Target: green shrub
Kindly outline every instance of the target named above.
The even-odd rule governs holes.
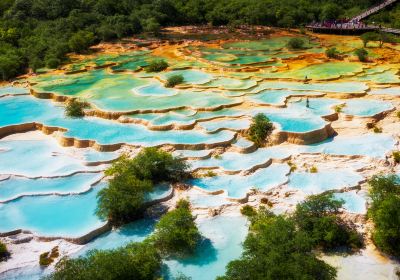
[[[45,252],[41,254],[40,254],[39,258],[39,262],[40,266],[49,266],[52,262],[51,258],[49,257],[50,253],[51,252]]]
[[[184,77],[181,75],[173,75],[168,78],[166,83],[165,86],[169,88],[174,87],[179,84],[183,83],[184,81]]]
[[[91,251],[85,256],[74,259],[63,258],[55,267],[55,271],[44,279],[51,280],[64,280],[87,279],[107,279],[111,280],[126,279],[149,280],[159,279],[162,262],[159,254],[153,246],[146,241],[141,243],[132,243],[123,248],[111,250],[101,251],[97,250]]]
[[[7,260],[10,255],[9,251],[7,249],[6,245],[4,243],[0,242],[0,262],[3,261]]]
[[[159,35],[161,27],[161,26],[158,21],[154,18],[148,18],[142,22],[143,29],[145,32],[149,32],[154,34],[155,35]]]
[[[393,158],[396,163],[400,163],[400,151],[393,151],[392,156],[393,154]]]
[[[388,175],[386,176],[374,176],[369,180],[370,194],[372,201],[371,206],[368,211],[368,215],[373,221],[375,225],[372,235],[373,240],[377,247],[383,251],[396,257],[400,257],[400,182],[400,177],[393,175]]]
[[[396,115],[400,120],[400,111],[398,111],[397,110]]]
[[[281,216],[275,216],[266,210],[263,210],[251,219],[252,223],[250,231],[243,245],[244,251],[240,259],[232,261],[228,264],[225,276],[216,278],[220,280],[259,279],[273,280],[278,279],[313,279],[326,280],[335,279],[336,273],[336,269],[318,259],[313,251],[313,242],[311,238],[303,232],[298,230],[292,219]]]
[[[155,231],[151,239],[157,249],[160,250],[163,255],[170,256],[183,256],[194,252],[201,238],[201,236],[194,221],[194,218],[191,213],[190,208],[190,203],[186,200],[181,199],[177,203],[176,208],[162,216],[156,226]]]
[[[243,206],[240,210],[241,214],[245,216],[249,217],[253,216],[257,214],[257,212],[253,207],[249,205],[247,205]]]
[[[304,48],[304,44],[305,44],[304,40],[300,38],[292,38],[288,41],[287,46],[290,49],[302,49]]]
[[[218,175],[214,172],[210,170],[209,170],[204,174],[206,178],[207,177],[214,177]]]
[[[65,107],[65,115],[68,117],[76,118],[83,117],[84,115],[84,109],[88,107],[89,106],[87,102],[81,101],[77,99],[70,99],[72,100],[68,101]]]
[[[267,136],[271,133],[273,129],[273,125],[270,121],[264,114],[260,113],[258,114],[252,119],[252,123],[249,129],[248,134],[248,138],[256,144],[256,145],[261,146],[265,140]]]
[[[294,162],[288,161],[287,164],[288,164],[290,168],[290,172],[292,172],[296,170],[297,168],[296,164],[292,163]]]
[[[48,59],[47,57],[45,61],[46,67],[47,67],[51,69],[55,69],[56,68],[61,64],[61,60],[55,57],[48,57]]]
[[[375,126],[373,128],[373,132],[376,133],[382,133],[382,128]]]
[[[311,173],[317,173],[318,171],[317,167],[316,166],[312,166],[309,171]]]
[[[145,71],[149,73],[152,72],[159,72],[164,70],[168,67],[168,63],[166,61],[162,60],[155,60],[151,62],[150,63],[146,68],[145,66]]]
[[[94,42],[95,41],[95,37],[93,33],[91,32],[81,30],[79,31],[70,37],[69,42],[68,42],[70,50],[79,53],[86,51]]]
[[[360,49],[356,49],[354,52],[354,54],[358,57],[359,61],[364,62],[368,61],[368,53],[365,49],[361,48]]]
[[[114,225],[121,225],[134,219],[140,215],[142,211],[142,207],[145,200],[145,195],[153,189],[153,185],[151,181],[138,179],[135,175],[128,172],[124,172],[116,175],[111,179],[110,178],[108,187],[101,190],[97,195],[98,203],[96,212],[98,216],[104,220],[109,220]]]
[[[331,48],[330,48],[325,51],[326,56],[329,58],[338,58],[340,53],[339,52],[335,47]]]
[[[362,245],[362,240],[358,233],[349,225],[348,225],[337,215],[344,202],[333,198],[333,194],[329,193],[330,194],[311,195],[303,202],[297,205],[294,215],[294,219],[298,227],[309,235],[314,241],[316,246],[320,247],[325,250],[332,250],[344,246],[351,250],[359,249]]]
[[[135,158],[131,159],[125,155],[115,162],[105,171],[106,175],[111,176],[108,187],[101,190],[98,194],[98,205],[96,213],[100,218],[109,220],[112,224],[119,225],[128,222],[142,214],[142,208],[146,198],[146,194],[152,190],[154,184],[164,181],[170,181],[174,182],[186,178],[188,174],[187,172],[188,166],[185,161],[161,150],[154,148],[145,148]]]
[[[339,104],[341,105],[336,105],[334,108],[336,113],[341,113],[342,112],[344,107],[345,107],[345,104]]]
[[[373,41],[378,41],[380,36],[379,35],[377,32],[367,32],[363,34],[360,37],[363,42],[363,43],[364,48],[367,47],[368,42]]]
[[[139,179],[144,180],[150,180],[155,183],[158,183],[164,181],[170,181],[175,182],[187,179],[189,166],[186,161],[178,157],[174,157],[169,153],[156,148],[145,148],[132,159],[130,159],[126,156],[121,157],[121,159],[113,164],[105,173],[110,176],[126,172],[129,172]]]
[[[42,253],[39,257],[39,262],[40,266],[49,266],[55,259],[59,257],[59,250],[58,246],[55,246],[50,252],[46,252]]]

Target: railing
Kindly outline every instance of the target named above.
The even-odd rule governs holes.
[[[351,19],[350,21],[356,22],[361,20],[365,18],[374,13],[375,13],[391,4],[397,1],[398,0],[387,0],[377,6],[375,6],[360,14]]]

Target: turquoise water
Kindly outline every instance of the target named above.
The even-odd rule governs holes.
[[[340,82],[318,83],[310,83],[294,82],[272,81],[265,81],[261,83],[260,82],[259,86],[254,89],[259,91],[267,89],[287,89],[291,90],[312,91],[317,91],[337,93],[363,93],[369,88],[366,84],[362,82]]]
[[[186,115],[175,113],[178,111],[173,111],[165,113],[161,113],[137,114],[128,115],[129,117],[137,119],[142,119],[151,122],[152,125],[162,125],[179,124],[183,124],[187,125],[195,123],[195,121],[200,120],[206,120],[218,117],[234,117],[243,115],[245,112],[237,109],[231,108],[223,109],[216,111],[200,111],[194,114]]]
[[[191,84],[195,85],[200,84],[204,84],[211,81],[214,77],[214,76],[208,73],[202,71],[196,70],[175,70],[177,71],[173,71],[163,74],[159,75],[163,80],[167,80],[170,77],[176,75],[182,75],[184,79],[184,84]]]
[[[334,110],[334,106],[344,103],[342,101],[334,99],[324,98],[308,98],[309,107],[305,106],[307,105],[307,98],[301,98],[300,101],[294,102],[289,102],[288,105],[288,109],[299,112],[299,114],[310,113],[316,116],[324,116],[329,115],[335,112]]]
[[[149,96],[168,96],[177,94],[177,91],[173,89],[164,87],[165,86],[159,83],[155,83],[155,84],[148,85],[141,87],[135,89],[134,92],[140,95]]]
[[[212,118],[223,117],[236,117],[247,116],[251,117],[259,113],[263,113],[267,115],[271,121],[278,123],[280,128],[284,131],[293,132],[307,132],[323,128],[327,123],[319,116],[333,112],[330,106],[339,103],[336,101],[322,100],[316,99],[312,101],[310,108],[306,108],[305,99],[304,99],[296,105],[290,104],[288,108],[279,109],[266,107],[257,107],[249,109],[241,109],[229,108],[216,111],[200,112],[193,115],[187,116],[178,115],[172,112],[167,113],[141,114],[128,115],[130,118],[141,119],[148,121],[153,125],[168,125],[173,124],[184,125],[194,124],[196,120],[208,120]],[[220,122],[208,122],[211,124],[224,122],[228,123],[225,120]],[[238,124],[243,124],[242,129],[244,126],[244,122],[237,121]],[[233,125],[236,121],[232,122]]]
[[[257,84],[258,83],[254,80],[250,80],[250,79],[245,80],[230,78],[221,77],[206,84],[205,85],[205,86],[210,87],[215,87],[227,90],[242,90],[249,89],[256,86]]]
[[[393,109],[393,105],[389,102],[382,101],[378,100],[358,99],[352,99],[346,101],[346,105],[342,110],[343,113],[350,115],[358,116],[363,117],[368,117],[373,116],[382,112]]]
[[[31,179],[20,177],[10,177],[8,180],[0,181],[0,201],[3,201],[17,198],[22,196],[31,195],[67,194],[84,192],[89,190],[94,183],[98,182],[103,176],[102,174],[94,173],[81,173],[68,177],[45,178]]]
[[[22,95],[29,94],[29,89],[20,87],[6,86],[2,86],[4,87],[0,87],[0,98],[1,96],[10,95]]]
[[[165,183],[166,184],[161,184],[154,186],[153,190],[150,192],[146,194],[146,200],[149,201],[156,200],[164,198],[170,194],[172,190],[171,186],[169,184]]]
[[[228,129],[237,131],[244,130],[249,128],[251,123],[251,120],[247,119],[239,119],[235,118],[237,119],[229,119],[215,120],[204,122],[200,122],[198,125],[203,128],[206,132],[211,133],[215,132],[221,129]]]
[[[386,153],[393,149],[395,144],[395,140],[389,135],[385,134],[364,134],[366,135],[354,136],[350,137],[340,136],[334,137],[320,143],[310,145],[306,146],[303,150],[304,152],[317,153],[321,153],[339,155],[356,155],[367,156],[375,158],[384,158]]]
[[[148,130],[145,126],[136,124],[124,124],[113,121],[91,117],[79,119],[64,118],[63,112],[62,108],[53,106],[45,100],[34,99],[28,96],[24,97],[6,98],[0,99],[0,126],[31,122],[37,122],[52,126],[66,128],[65,136],[81,139],[95,140],[101,144],[111,144],[126,143],[135,145],[150,146],[155,146],[163,144],[200,144],[205,143],[209,144],[232,140],[235,133],[228,131],[222,131],[211,135],[197,131],[154,131]]]
[[[104,167],[90,167],[85,165],[83,160],[75,157],[68,153],[68,149],[60,147],[54,138],[50,138],[43,140],[0,140],[0,174],[10,174],[21,175],[31,177],[68,175],[80,171],[90,171],[102,169]],[[97,155],[100,152],[95,152],[91,151],[92,155]]]
[[[209,156],[211,152],[211,150],[175,150],[173,153],[173,155],[184,158],[203,158]]]
[[[245,138],[240,138],[238,139],[232,144],[233,146],[238,148],[240,149],[244,149],[252,147],[255,144],[252,141],[248,140]]]
[[[354,190],[352,191],[341,193],[335,193],[334,196],[335,198],[344,200],[344,209],[352,213],[360,214],[364,214],[367,212],[366,205],[366,200],[364,196],[357,193],[358,192]]]
[[[292,151],[283,146],[272,146],[274,147],[261,148],[251,153],[244,154],[236,152],[226,152],[222,154],[218,158],[212,157],[208,159],[202,160],[190,160],[189,162],[193,169],[202,168],[220,167],[224,170],[233,172],[237,171],[241,171],[248,170],[258,165],[266,163],[271,159],[282,159],[286,158],[291,155]]]
[[[88,251],[96,249],[99,250],[103,250],[112,249],[124,246],[131,242],[141,242],[146,238],[153,232],[156,220],[152,219],[141,219],[118,228],[108,232],[102,235],[85,245],[76,255],[77,256],[85,255]]]
[[[225,271],[225,267],[230,261],[239,257],[242,253],[242,244],[248,232],[247,219],[242,216],[216,216],[218,217],[204,219],[197,221],[200,232],[204,238],[193,256],[182,259],[172,259],[164,260],[164,264],[162,273],[165,278],[170,280],[182,273],[194,280],[203,280],[214,279],[218,276],[223,275]],[[123,246],[130,242],[139,242],[143,240],[153,232],[154,226],[156,221],[149,219],[143,219],[120,228],[120,229],[107,233],[89,243],[80,251],[75,256],[83,255],[92,249],[110,249]],[[36,267],[32,269],[28,267],[17,271],[11,271],[2,275],[9,279],[17,279],[36,280],[43,276],[44,272]]]
[[[254,95],[248,96],[247,99],[251,102],[258,104],[284,105],[287,98],[291,96],[308,95],[319,95],[324,93],[318,92],[306,92],[308,93],[303,92],[288,90],[264,90]]]
[[[222,105],[227,105],[239,102],[239,99],[228,98],[220,94],[205,92],[195,92],[187,90],[179,90],[165,88],[160,82],[149,79],[141,78],[131,74],[112,74],[108,73],[104,70],[99,70],[73,75],[62,75],[38,78],[39,84],[33,87],[39,92],[53,92],[62,95],[78,97],[86,100],[102,110],[109,111],[128,112],[144,110],[162,110],[179,107],[208,108],[216,107]],[[135,91],[139,91],[139,94],[134,94]]]
[[[316,173],[302,172],[295,172],[290,174],[288,186],[291,188],[300,190],[308,195],[314,194],[318,194],[330,190],[340,189],[342,188],[355,186],[365,178],[356,173],[345,169],[337,169],[335,170],[320,170]]]
[[[241,198],[245,197],[247,192],[252,188],[255,188],[261,191],[265,191],[284,183],[287,181],[287,175],[289,172],[289,168],[287,164],[273,164],[266,168],[262,168],[249,175],[245,176],[237,174],[233,175],[220,175],[212,177],[197,178],[189,181],[189,183],[207,191],[215,191],[222,190],[226,191],[228,197],[237,198]]]
[[[274,111],[276,112],[270,111],[265,112],[268,118],[273,122],[278,123],[282,131],[290,132],[294,132],[301,133],[308,132],[320,129],[326,126],[327,122],[320,118],[312,114],[307,113],[301,114],[295,110],[282,110],[282,112]],[[262,112],[262,110],[259,111]]]
[[[381,73],[372,74],[355,77],[353,78],[356,80],[373,82],[379,84],[391,84],[400,83],[400,78],[397,73],[398,73],[398,69],[391,69],[393,70],[388,70]]]
[[[387,88],[378,88],[372,89],[372,90],[368,92],[368,94],[375,95],[389,95],[400,96],[400,87],[391,87]]]
[[[118,158],[119,156],[119,154],[115,152],[99,152],[93,149],[86,149],[82,154],[83,160],[88,163],[102,162],[106,162],[114,160]]]
[[[35,197],[25,197],[6,203],[0,203],[0,219],[2,222],[0,225],[0,232],[5,232],[20,229],[30,230],[41,236],[56,236],[79,237],[103,225],[103,223],[95,214],[97,203],[96,195],[106,184],[100,184],[87,193],[76,195],[60,196],[54,195]]]
[[[191,277],[192,280],[206,280],[213,279],[224,274],[225,268],[229,261],[239,258],[242,252],[242,244],[248,232],[247,223],[247,219],[242,216],[216,216],[218,217],[201,220],[198,224],[198,226],[204,238],[205,238],[197,250],[194,256],[179,260],[173,259],[163,261],[167,266],[162,273],[170,280],[182,273],[187,276]]]
[[[283,72],[278,72],[270,73],[269,78],[278,78],[303,79],[306,77],[309,79],[318,80],[323,80],[339,78],[342,76],[347,76],[354,75],[363,71],[364,67],[362,63],[356,62],[324,62],[326,63],[315,64],[306,66],[302,68]]]
[[[207,194],[199,190],[195,189],[191,189],[188,194],[188,196],[187,196],[190,201],[192,206],[195,207],[205,208],[206,207],[218,207],[224,205],[230,204],[233,203],[227,200],[225,195],[223,194],[213,195]]]

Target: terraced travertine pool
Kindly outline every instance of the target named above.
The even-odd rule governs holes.
[[[287,48],[288,40],[295,35],[286,32],[273,34],[262,40],[243,39],[163,45],[151,49],[133,44],[130,51],[110,52],[106,49],[76,61],[58,70],[18,80],[0,88],[0,231],[6,243],[20,235],[11,232],[22,229],[25,235],[55,238],[69,249],[73,245],[61,238],[80,238],[105,224],[96,215],[97,193],[108,184],[103,171],[123,153],[135,154],[140,148],[154,146],[166,149],[190,162],[194,178],[184,182],[192,187],[187,190],[172,190],[172,186],[163,183],[146,196],[147,201],[167,200],[160,205],[169,208],[177,197],[187,197],[191,202],[196,221],[205,239],[191,258],[166,260],[163,272],[165,279],[172,279],[182,273],[195,280],[212,279],[223,274],[227,263],[241,255],[243,242],[248,230],[247,220],[239,212],[243,204],[261,205],[261,198],[266,198],[273,212],[289,212],[308,195],[333,191],[336,197],[344,200],[343,211],[350,215],[365,215],[369,190],[364,182],[377,172],[392,173],[395,168],[390,154],[399,148],[399,127],[396,115],[400,102],[399,64],[380,51],[380,59],[370,63],[358,62],[350,55],[339,61],[325,58],[325,48],[333,45],[349,54],[362,43],[350,36],[333,42],[328,36],[312,37],[301,35],[306,43],[304,49],[295,51]],[[65,254],[74,256],[86,254],[90,249],[107,249],[122,246],[131,241],[141,241],[153,231],[156,218],[146,218],[103,234],[76,250],[66,249]],[[38,251],[31,249],[29,240],[23,252],[16,251],[25,261],[6,268],[0,267],[0,278],[36,279],[52,270],[38,268],[37,259]],[[261,112],[273,122],[275,129],[266,147],[258,147],[245,136],[252,117]],[[86,101],[91,105],[84,118],[67,118],[64,114],[64,102],[68,98],[78,98]],[[144,69],[152,60],[164,59],[170,66],[160,73],[146,73]],[[165,87],[165,81],[173,75],[182,75],[184,82],[173,88]],[[219,213],[214,218],[210,213]]]

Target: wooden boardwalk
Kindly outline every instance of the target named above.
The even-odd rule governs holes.
[[[370,8],[364,12],[352,18],[350,21],[356,22],[360,21],[365,18],[372,14],[373,14],[390,5],[398,1],[396,0],[387,0],[382,3],[376,6]]]
[[[372,7],[358,15],[354,17],[346,22],[341,22],[331,21],[319,23],[313,23],[306,26],[306,28],[314,32],[324,33],[345,34],[360,34],[371,31],[377,31],[399,35],[400,35],[400,29],[388,28],[377,26],[371,25],[367,25],[359,21],[373,14],[398,1],[396,0],[387,0],[376,6]]]

